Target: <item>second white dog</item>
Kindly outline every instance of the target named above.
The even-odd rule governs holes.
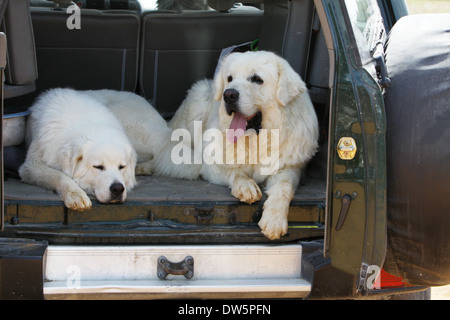
[[[203,178],[215,184],[228,185],[231,189],[231,194],[243,202],[252,203],[261,199],[262,193],[258,184],[264,182],[268,197],[264,204],[263,216],[258,223],[262,231],[269,239],[277,239],[287,232],[289,206],[299,182],[301,170],[316,152],[318,145],[318,121],[304,82],[283,58],[269,52],[257,52],[232,53],[223,60],[213,81],[205,80],[195,84],[169,125],[173,129],[183,128],[189,130],[191,137],[200,136],[195,134],[195,125],[201,123],[203,132],[213,129],[220,132],[222,136],[216,138],[209,144],[203,142],[203,159],[206,153],[212,154],[217,161],[212,164],[202,164],[200,174]],[[264,152],[269,149],[275,158],[268,168]],[[219,149],[226,159],[221,159],[216,155]],[[244,161],[237,160],[241,155]]]

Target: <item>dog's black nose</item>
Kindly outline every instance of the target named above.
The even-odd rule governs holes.
[[[228,89],[223,92],[224,101],[228,104],[232,104],[236,103],[239,98],[239,93],[237,90],[233,89]]]
[[[116,182],[112,184],[111,183],[110,190],[111,194],[115,196],[119,196],[123,193],[125,189],[122,183]]]

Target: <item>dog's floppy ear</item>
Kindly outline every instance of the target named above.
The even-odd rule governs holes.
[[[129,191],[136,185],[135,173],[135,169],[137,160],[137,155],[134,149],[132,148],[127,149],[127,153],[128,159],[127,166],[125,167],[123,175],[126,189]]]
[[[75,144],[71,144],[73,145],[68,145],[66,149],[60,151],[62,156],[61,159],[62,159],[61,166],[63,172],[73,178],[74,178],[77,173],[77,169],[81,166],[80,165],[84,158],[84,146]]]
[[[222,99],[224,88],[224,80],[221,72],[218,72],[214,79],[214,99],[218,101],[219,101]]]
[[[225,84],[225,81],[223,73],[223,58],[219,63],[216,73],[214,77],[214,99],[219,102],[222,98]]]
[[[278,57],[277,61],[279,76],[276,93],[276,97],[279,103],[283,106],[287,105],[292,99],[307,90],[306,85],[301,78],[292,68],[287,61],[279,57]]]

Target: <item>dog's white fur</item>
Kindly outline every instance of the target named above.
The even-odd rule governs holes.
[[[154,173],[161,176],[166,176],[185,179],[198,179],[199,175],[200,166],[188,165],[173,165],[171,158],[171,152],[172,148],[176,143],[171,141],[172,129],[169,128],[167,123],[153,106],[146,100],[140,96],[130,92],[122,92],[111,90],[92,90],[80,92],[97,100],[109,110],[121,123],[131,143],[137,154],[137,162],[135,171],[136,175],[150,175]]]
[[[194,121],[202,121],[204,131],[213,128],[221,130],[223,137],[223,146],[229,143],[225,137],[233,117],[228,115],[223,96],[225,90],[231,88],[239,91],[239,99],[237,103],[240,112],[246,116],[251,116],[260,110],[262,114],[262,129],[279,129],[279,157],[278,170],[270,176],[260,174],[262,166],[260,160],[255,164],[202,164],[200,175],[211,183],[230,186],[232,195],[245,203],[252,203],[261,199],[262,193],[257,183],[264,183],[268,197],[264,204],[264,209],[259,225],[263,233],[270,239],[276,239],[287,233],[289,206],[299,182],[301,170],[315,153],[318,146],[318,121],[305,85],[299,76],[284,59],[270,52],[259,51],[259,52],[233,53],[224,59],[213,81],[204,80],[197,83],[191,88],[185,100],[169,124],[172,129],[185,128],[194,136],[193,127]],[[251,139],[259,139],[255,132],[246,132],[246,135],[238,139],[244,139],[247,135]],[[250,81],[255,74],[264,82],[260,84]]]
[[[92,194],[102,203],[123,202],[129,192],[136,183],[135,176],[136,154],[121,124],[100,100],[94,98],[86,92],[64,89],[52,89],[42,94],[31,108],[31,114],[28,121],[27,140],[29,145],[25,162],[18,171],[24,182],[38,185],[57,192],[64,202],[66,207],[75,210],[82,211],[91,207],[92,203],[87,193]],[[115,96],[126,98],[126,93],[113,92]],[[112,193],[114,183],[116,187],[116,193]]]
[[[190,179],[198,179],[200,167],[187,165],[175,166],[170,159],[171,148],[174,144],[171,140],[172,131],[158,112],[143,98],[133,93],[110,90],[97,90],[81,91],[60,88],[47,91],[40,96],[32,107],[27,126],[27,140],[28,148],[26,160],[19,170],[19,174],[24,182],[37,185],[57,192],[68,208],[80,211],[88,209],[93,205],[87,194],[94,194],[100,202],[124,202],[128,193],[136,184],[135,175],[149,175],[155,172],[161,175]],[[120,199],[112,198],[110,192],[111,185],[117,181],[126,187]]]

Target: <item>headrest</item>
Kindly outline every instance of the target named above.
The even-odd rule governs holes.
[[[226,12],[230,10],[235,2],[234,0],[208,0],[208,4],[209,6],[217,11],[222,12]]]
[[[63,7],[67,7],[72,4],[73,4],[73,1],[71,0],[51,0],[60,6]]]

